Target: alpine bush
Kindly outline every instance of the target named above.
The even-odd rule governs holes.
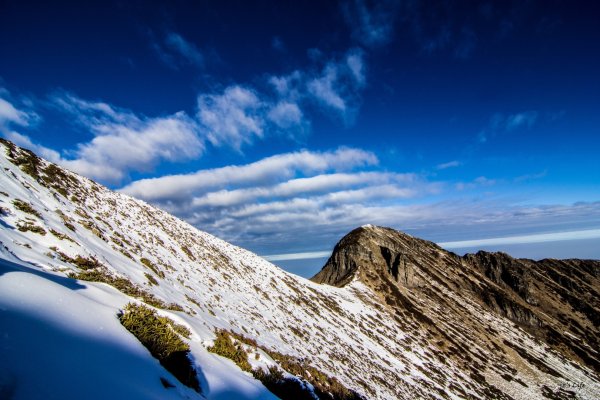
[[[179,325],[167,317],[159,316],[156,311],[144,305],[129,303],[118,316],[122,325],[135,336],[166,369],[170,372],[182,383],[200,393],[200,387],[196,372],[189,357],[189,345],[182,340],[178,331],[182,328],[189,332],[186,328]]]

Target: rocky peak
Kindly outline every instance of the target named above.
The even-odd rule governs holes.
[[[331,256],[321,271],[311,279],[316,282],[342,287],[356,280],[370,287],[392,311],[403,318],[409,316],[420,323],[412,328],[431,332],[443,342],[448,341],[460,348],[462,340],[470,343],[471,348],[486,347],[502,341],[487,325],[467,310],[466,304],[476,304],[514,323],[568,358],[577,360],[600,372],[600,357],[596,350],[600,345],[600,275],[600,261],[582,260],[540,260],[516,259],[504,253],[479,252],[460,257],[432,243],[389,228],[373,226],[363,226],[347,234],[335,247]],[[449,321],[461,321],[461,325],[450,328]],[[453,337],[445,336],[446,329],[453,329]]]
[[[435,244],[389,228],[370,225],[366,225],[355,229],[342,238],[335,247],[331,256],[321,271],[311,279],[316,282],[341,287],[345,286],[355,278],[367,282],[383,278],[390,279],[399,284],[406,287],[420,287],[420,275],[417,270],[419,266],[426,265],[429,261],[438,259],[445,252]]]

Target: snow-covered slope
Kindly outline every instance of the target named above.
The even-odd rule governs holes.
[[[368,398],[486,398],[492,387],[515,398],[542,398],[542,388],[569,388],[574,381],[579,398],[599,398],[600,390],[596,374],[547,350],[545,357],[561,372],[559,378],[531,366],[517,381],[490,372],[487,380],[469,374],[456,362],[439,358],[426,330],[408,330],[372,290],[357,279],[342,288],[317,284],[283,271],[254,254],[227,243],[141,201],[111,191],[87,179],[61,169],[3,140],[0,149],[0,246],[4,260],[0,272],[0,390],[13,390],[17,399],[42,398],[81,398],[80,394],[65,389],[71,384],[80,391],[90,390],[98,398],[153,398],[156,389],[156,398],[269,398],[269,392],[257,381],[229,361],[206,351],[215,338],[215,329],[225,328],[256,340],[261,346],[299,358]],[[176,389],[164,389],[157,378],[168,374],[118,321],[116,313],[132,299],[105,284],[77,281],[65,277],[67,273],[80,271],[73,261],[78,258],[96,261],[113,274],[124,277],[168,304],[178,304],[183,311],[159,311],[191,329],[190,347],[202,388],[201,396],[178,384]],[[518,341],[534,351],[545,352],[533,337],[506,320],[474,303],[464,303],[512,341]],[[55,354],[64,352],[71,355],[56,362]],[[100,374],[103,383],[92,383],[94,373]],[[77,349],[90,348],[90,356],[83,356]],[[92,363],[98,366],[87,370],[84,365]],[[40,369],[53,370],[47,376]]]

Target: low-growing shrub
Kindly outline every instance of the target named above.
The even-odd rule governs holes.
[[[144,273],[145,276],[151,285],[155,285],[155,286],[159,284],[159,283],[152,275],[148,273]]]
[[[155,307],[175,311],[184,311],[183,307],[175,303],[166,303],[145,290],[139,287],[127,279],[122,277],[114,276],[109,273],[104,266],[96,268],[82,271],[76,273],[72,272],[67,275],[71,278],[87,281],[106,283],[110,285],[127,295],[140,299],[146,303]]]
[[[43,236],[46,235],[46,230],[40,226],[34,224],[26,220],[24,224],[17,224],[17,228],[20,232],[24,232],[31,231],[31,232],[39,234]]]
[[[26,213],[33,215],[41,219],[42,217],[41,213],[40,213],[36,210],[35,210],[31,204],[26,202],[19,199],[14,199],[13,202],[14,206],[19,210]]]
[[[56,237],[62,240],[67,240],[72,242],[75,243],[75,240],[74,240],[70,237],[67,235],[57,231],[53,229],[50,229],[50,232]]]
[[[191,261],[196,261],[196,259],[192,252],[191,251],[187,246],[183,245],[182,247],[181,245],[181,249],[187,256]]]
[[[80,269],[85,271],[95,269],[103,269],[104,265],[98,261],[95,257],[92,256],[88,258],[80,255],[78,255],[74,258],[73,258],[62,252],[57,249],[55,250],[59,257],[61,261],[70,263],[76,266]]]
[[[314,396],[312,391],[308,389],[307,385],[299,379],[289,378],[285,378],[280,369],[276,366],[270,366],[267,373],[262,369],[254,369],[252,372],[254,378],[259,380],[266,388],[282,400],[314,400]]]
[[[61,218],[65,227],[72,231],[76,231],[76,230],[75,226],[71,223],[72,221],[73,220],[66,215],[60,210],[56,210],[56,212]]]
[[[7,154],[11,162],[15,165],[20,167],[22,171],[23,171],[37,180],[40,178],[39,173],[39,169],[42,163],[40,158],[35,155],[34,153],[29,150],[21,148],[19,150],[16,145],[8,141],[2,141],[7,147]]]
[[[156,265],[152,263],[149,259],[145,258],[141,258],[140,261],[141,263],[161,278],[164,278],[165,276],[164,272],[159,269]]]
[[[226,330],[216,330],[216,338],[213,345],[207,348],[208,351],[215,353],[219,355],[230,359],[244,371],[250,372],[252,368],[248,360],[246,351],[242,348],[241,344],[236,345],[234,344],[230,335]]]
[[[129,303],[118,316],[122,325],[135,336],[166,369],[170,372],[182,383],[200,393],[200,387],[195,370],[189,357],[189,346],[180,337],[174,326],[178,325],[169,318],[160,316],[153,310],[143,305]]]
[[[278,363],[280,368],[289,373],[298,377],[298,380],[292,379],[284,379],[269,368],[269,372],[254,370],[252,372],[254,376],[262,382],[270,390],[279,397],[283,399],[294,399],[313,398],[311,397],[303,397],[310,394],[306,386],[301,381],[305,381],[311,384],[314,389],[314,393],[319,399],[336,400],[360,400],[364,399],[361,395],[354,391],[345,387],[334,377],[330,377],[306,362],[295,357],[283,354],[260,345],[254,340],[237,333],[230,331],[221,330],[217,332],[217,336],[225,336],[233,338],[237,341],[262,350]],[[229,343],[233,343],[230,338]]]

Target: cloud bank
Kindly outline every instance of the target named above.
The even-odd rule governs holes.
[[[117,184],[129,178],[131,172],[149,173],[162,162],[183,162],[200,158],[209,147],[230,149],[241,154],[245,148],[273,136],[279,136],[300,143],[311,129],[310,115],[317,112],[348,124],[352,122],[359,105],[360,92],[366,83],[364,53],[358,49],[352,49],[319,65],[314,65],[303,71],[297,70],[287,75],[264,77],[261,87],[234,84],[208,92],[198,94],[193,113],[178,111],[168,115],[147,116],[100,101],[93,101],[81,98],[71,92],[59,91],[51,94],[43,106],[61,114],[80,129],[93,135],[90,141],[77,144],[75,148],[60,153],[37,143],[21,132],[14,131],[10,126],[26,127],[38,116],[32,111],[20,110],[7,100],[0,98],[0,126],[4,135],[27,147],[31,148],[55,162],[84,175],[108,184]],[[159,49],[170,49],[161,55],[173,58],[174,54],[190,63],[198,64],[202,62],[202,54],[179,34],[167,33]]]

